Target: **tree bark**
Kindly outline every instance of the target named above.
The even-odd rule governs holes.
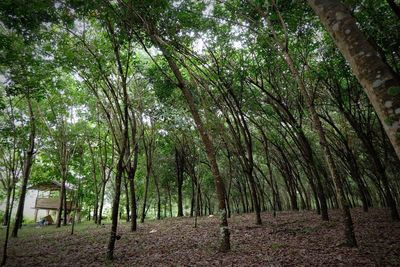
[[[57,217],[57,223],[56,228],[61,227],[61,223],[63,208],[64,207],[63,203],[65,198],[64,199],[65,189],[65,178],[64,178],[66,174],[64,174],[64,169],[62,172],[62,182],[61,186],[59,199],[60,199]]]
[[[400,79],[379,55],[375,48],[370,44],[366,37],[359,28],[356,21],[352,16],[347,7],[338,0],[306,0],[314,11],[319,17],[322,23],[330,34],[338,48],[348,62],[354,74],[362,86],[379,117],[399,159],[400,159]]]
[[[142,210],[141,215],[141,223],[144,223],[145,218],[146,214],[147,199],[148,195],[149,179],[150,174],[150,170],[147,170],[146,176],[145,179],[145,188],[143,202]]]
[[[65,179],[62,185],[64,193],[63,196],[63,207],[64,205],[63,212],[63,226],[66,226],[68,222],[67,219],[68,212],[67,201],[67,193],[65,183],[66,185],[66,179]]]
[[[156,189],[157,197],[157,212],[156,216],[157,220],[160,220],[161,218],[161,200],[159,184],[158,177],[153,173],[153,177]]]
[[[138,160],[139,145],[135,143],[134,150],[134,154],[133,165],[130,166],[128,176],[130,189],[131,209],[131,214],[132,214],[130,230],[132,232],[137,230],[137,207],[135,189],[134,181],[137,168]]]
[[[185,166],[184,160],[184,156],[181,148],[175,147],[175,160],[176,164],[177,182],[177,190],[178,202],[177,200],[178,211],[177,216],[179,217],[183,216],[183,200],[182,189],[184,177],[184,164]]]
[[[128,181],[127,177],[125,177],[124,182],[125,195],[126,201],[125,205],[126,213],[126,222],[129,222],[130,220],[130,193],[128,187]]]
[[[10,203],[12,191],[12,187],[11,186],[7,188],[6,199],[6,203],[4,215],[2,224],[4,225],[2,226],[6,226],[8,225],[10,210]]]
[[[124,153],[120,153],[123,154],[119,156],[119,159],[117,165],[117,170],[115,178],[115,196],[113,200],[112,211],[112,221],[110,237],[108,245],[107,258],[107,259],[112,260],[114,257],[114,250],[117,233],[118,217],[119,206],[121,190],[121,183],[123,172],[123,161]]]
[[[3,248],[2,258],[0,266],[4,266],[6,264],[7,256],[8,243],[9,239],[10,223],[11,223],[9,219],[7,222],[6,231]],[[11,202],[9,205],[9,212],[8,217],[10,220],[12,212],[14,204],[15,194],[15,183],[13,183],[12,191]]]
[[[274,6],[275,10],[281,25],[284,29],[286,35],[285,38],[285,43],[281,42],[273,26],[271,29],[272,35],[277,45],[279,46],[281,54],[287,65],[292,75],[295,80],[301,94],[304,98],[307,108],[310,113],[310,117],[313,125],[314,130],[318,136],[319,142],[323,152],[324,157],[334,184],[342,212],[342,217],[345,230],[345,244],[350,247],[356,247],[357,243],[355,237],[352,218],[344,190],[342,178],[339,175],[331,150],[327,141],[325,132],[318,114],[314,105],[313,100],[308,91],[300,74],[297,69],[289,52],[287,44],[287,40],[286,25],[275,5]],[[260,10],[258,10],[267,21],[269,25],[273,25],[270,20],[267,14]],[[315,0],[318,2],[327,2],[324,0]],[[308,0],[309,4],[312,0]]]
[[[216,158],[214,146],[201,118],[192,95],[187,84],[173,58],[162,39],[157,35],[153,33],[149,33],[153,43],[159,47],[168,63],[178,82],[178,86],[181,90],[187,103],[198,130],[206,151],[207,158],[210,164],[211,170],[215,180],[215,184],[219,203],[220,221],[220,244],[219,248],[221,252],[226,252],[230,250],[230,235],[228,225],[225,201],[225,188],[223,180],[220,174]]]
[[[12,234],[12,237],[18,237],[18,229],[21,228],[23,219],[23,213],[28,182],[30,175],[31,169],[33,162],[35,142],[36,130],[35,118],[34,115],[30,98],[29,99],[29,95],[27,98],[28,102],[28,105],[30,120],[29,146],[26,152],[26,157],[24,161],[23,178],[21,189],[20,197],[17,210],[15,222]]]
[[[97,223],[99,225],[101,225],[102,220],[102,216],[104,203],[105,192],[106,182],[105,183],[103,180],[102,185],[100,200],[100,204]]]

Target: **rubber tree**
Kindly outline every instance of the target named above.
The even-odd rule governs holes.
[[[269,15],[261,8],[259,6],[255,6],[257,12],[265,19],[270,30],[271,36],[277,47],[278,52],[285,62],[298,87],[299,92],[304,99],[306,107],[309,112],[310,119],[312,123],[313,130],[317,134],[319,143],[323,153],[326,165],[328,166],[329,172],[333,182],[342,213],[342,218],[344,226],[345,244],[350,247],[357,247],[357,242],[355,238],[353,223],[348,202],[345,195],[343,178],[340,175],[330,147],[326,136],[326,132],[323,126],[320,118],[317,112],[312,94],[310,94],[310,90],[301,75],[294,62],[291,52],[288,45],[289,39],[286,25],[281,14],[276,5],[274,0],[272,0],[271,4],[278,18],[279,23],[283,30],[284,36],[282,39],[279,35],[270,19]]]
[[[400,157],[400,80],[399,76],[395,74],[391,68],[379,55],[377,51],[360,29],[350,11],[340,0],[307,0],[307,2],[317,15],[322,23],[333,39],[337,47],[348,62],[354,74],[362,86],[375,110],[384,127],[386,133],[396,152],[399,159]]]
[[[35,118],[32,106],[32,102],[28,93],[27,100],[30,120],[29,125],[30,125],[29,138],[29,143],[24,160],[23,171],[22,175],[24,176],[22,181],[20,197],[17,210],[16,217],[14,224],[14,227],[12,233],[12,237],[18,237],[18,231],[21,227],[23,218],[23,213],[27,188],[28,181],[30,176],[32,164],[33,164],[34,150],[35,145],[36,129]]]
[[[173,55],[174,52],[170,45],[159,34],[151,21],[147,18],[139,14],[139,10],[137,10],[131,5],[126,5],[122,4],[122,8],[128,8],[132,16],[132,20],[137,21],[143,31],[150,40],[152,44],[160,49],[163,56],[167,62],[176,80],[176,86],[180,89],[187,104],[203,143],[208,161],[209,161],[211,172],[214,178],[218,201],[218,206],[220,214],[220,244],[219,249],[222,253],[230,250],[230,235],[228,226],[225,197],[226,190],[218,165],[216,157],[216,153],[214,145],[210,135],[202,119],[194,97],[191,91],[189,82],[184,77]],[[142,36],[136,32],[136,36],[146,50],[148,50],[142,39]]]

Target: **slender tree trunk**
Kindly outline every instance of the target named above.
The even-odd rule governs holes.
[[[136,231],[137,229],[137,205],[136,198],[134,181],[137,168],[138,160],[139,145],[135,144],[134,150],[134,154],[133,165],[131,166],[130,167],[128,175],[129,180],[131,204],[131,212],[132,216],[131,221],[131,232]]]
[[[177,216],[179,217],[183,216],[183,199],[182,190],[184,175],[184,156],[182,152],[182,149],[176,147],[175,150],[175,160],[176,164],[177,180],[177,193],[178,199],[177,203],[178,207],[178,212]]]
[[[167,188],[168,193],[169,209],[170,217],[173,217],[172,210],[172,201],[171,190],[169,186],[169,184]]]
[[[238,188],[240,199],[241,205],[242,203],[242,212],[245,213],[246,213],[246,206],[245,199],[242,188],[240,182],[237,182]]]
[[[12,188],[11,186],[7,188],[6,200],[6,204],[5,211],[3,219],[3,226],[7,226],[9,221],[10,207],[12,192]]]
[[[60,191],[59,201],[59,205],[57,217],[57,228],[61,226],[61,222],[63,209],[64,205],[63,204],[64,200],[65,188],[65,178],[64,178],[66,174],[64,173],[67,171],[62,170],[62,183]]]
[[[93,177],[94,187],[95,198],[94,203],[94,212],[93,216],[94,222],[96,225],[98,222],[99,202],[99,195],[97,178],[97,174],[95,157],[92,146],[91,145],[89,141],[89,150],[91,154],[92,168]]]
[[[182,92],[187,103],[205,148],[207,157],[211,167],[211,171],[214,177],[219,206],[220,218],[220,244],[219,249],[222,253],[230,250],[230,235],[228,225],[225,201],[225,188],[223,180],[220,174],[216,158],[215,148],[201,118],[192,95],[187,85],[187,84],[174,60],[164,42],[159,36],[149,33],[153,43],[159,47],[167,61],[178,82],[178,85]]]
[[[21,189],[20,197],[17,210],[15,222],[12,234],[12,237],[18,237],[18,229],[21,228],[23,219],[23,213],[28,182],[30,175],[31,169],[33,162],[35,142],[36,128],[35,119],[30,98],[28,96],[28,103],[30,118],[29,146],[26,152],[26,156],[24,162],[23,175],[23,179]]]
[[[94,205],[94,210],[93,219],[95,224],[97,224],[98,220],[99,208],[99,200],[98,191],[95,196]]]
[[[112,260],[114,256],[114,251],[115,243],[117,235],[118,215],[119,209],[121,190],[121,185],[123,173],[123,163],[124,153],[121,153],[118,160],[116,173],[115,180],[115,195],[113,200],[112,211],[112,223],[111,230],[110,239],[108,244],[107,259]]]
[[[129,222],[130,220],[130,200],[128,186],[128,180],[126,176],[124,179],[125,198],[126,198],[125,208],[126,210],[126,222]]]
[[[200,192],[198,182],[196,182],[195,185],[196,189],[195,190],[195,210],[194,214],[195,218],[194,227],[197,228],[197,219],[200,213],[199,204],[199,196]]]
[[[4,266],[6,264],[7,256],[8,243],[9,239],[10,224],[11,224],[10,220],[7,221],[6,233],[4,241],[3,249],[2,258],[0,266]],[[13,185],[11,200],[11,202],[9,205],[9,211],[8,218],[11,218],[11,216],[14,204],[15,194],[15,182]]]
[[[71,234],[72,236],[74,233],[75,223],[76,218],[76,214],[78,210],[79,204],[79,200],[80,184],[80,179],[78,182],[78,187],[75,194],[73,203],[72,202],[71,206],[72,208],[72,204],[75,206],[73,217],[72,219]]]
[[[356,247],[357,245],[354,232],[353,223],[349,207],[345,195],[342,179],[339,175],[328,144],[325,135],[325,133],[318,115],[316,112],[311,100],[310,100],[304,87],[303,87],[302,91],[305,96],[308,106],[309,110],[311,114],[314,126],[318,134],[320,143],[324,153],[327,163],[329,169],[336,189],[342,211],[343,221],[345,227],[345,231],[346,245],[352,247]]]
[[[400,79],[380,56],[374,47],[369,42],[366,37],[359,28],[356,21],[352,16],[347,7],[338,0],[307,0],[308,3],[318,16],[325,27],[332,37],[336,45],[347,61],[348,61],[353,72],[363,87],[380,119],[399,159],[400,159],[400,138],[398,138],[400,131],[400,112],[397,111],[400,109]]]
[[[260,203],[258,199],[257,192],[257,186],[256,184],[251,170],[246,172],[246,175],[249,181],[251,194],[252,194],[252,202],[254,206],[254,210],[256,214],[256,222],[255,220],[256,225],[261,225],[262,223],[261,216],[261,212]]]
[[[195,206],[195,194],[194,183],[192,179],[191,186],[191,193],[190,210],[190,215],[188,216],[193,217]]]
[[[183,215],[183,202],[182,187],[182,183],[180,182],[178,182],[177,190],[179,191],[177,192],[178,198],[178,212],[177,216],[180,217],[184,216]]]
[[[308,168],[311,174],[312,178],[312,183],[316,182],[315,183],[318,200],[316,200],[317,211],[320,208],[321,216],[322,220],[327,221],[329,220],[329,216],[327,202],[324,188],[321,179],[320,175],[317,169],[315,159],[309,142],[302,129],[299,135],[299,139],[302,149],[302,153],[304,158],[308,163]]]
[[[353,115],[342,108],[340,108],[344,115],[347,120],[353,128],[359,138],[363,144],[370,159],[372,164],[372,171],[379,180],[378,184],[383,186],[383,196],[391,212],[391,217],[393,221],[399,221],[400,217],[398,212],[396,203],[392,195],[388,179],[385,168],[372,142],[365,132],[363,132],[362,127]]]
[[[352,218],[348,204],[346,200],[342,179],[339,175],[328,143],[326,137],[322,124],[314,105],[313,100],[309,94],[303,81],[289,53],[287,45],[280,42],[274,28],[272,26],[271,31],[276,43],[280,48],[281,52],[286,63],[297,84],[301,94],[304,98],[312,121],[314,130],[318,134],[319,142],[323,151],[324,156],[333,181],[342,211],[342,217],[345,230],[345,242],[347,246],[356,247],[357,243],[355,237]],[[278,10],[274,6],[281,24],[286,29],[286,25]],[[262,13],[270,25],[272,25],[269,19],[265,13]],[[332,0],[319,0],[316,2],[323,2],[330,1]],[[308,0],[309,3],[316,1]]]
[[[157,212],[156,216],[157,220],[160,220],[161,218],[161,198],[160,194],[159,183],[158,179],[156,175],[155,176],[153,171],[153,176],[155,184],[157,196]]]
[[[133,179],[129,181],[130,188],[131,208],[131,232],[136,231],[137,229],[137,204],[135,191],[134,178]]]
[[[101,195],[100,200],[100,204],[97,223],[99,225],[101,225],[102,219],[103,210],[104,202],[105,192],[106,182],[103,181],[102,184]]]
[[[143,203],[141,217],[141,223],[144,223],[145,218],[146,214],[147,199],[148,195],[149,179],[150,174],[150,170],[147,170],[146,176],[145,179],[145,187]]]
[[[67,193],[65,183],[65,181],[62,185],[64,189],[62,190],[64,190],[63,199],[63,206],[64,204],[63,213],[63,226],[66,226],[68,222],[67,219],[68,212],[69,210],[68,211],[67,198]]]

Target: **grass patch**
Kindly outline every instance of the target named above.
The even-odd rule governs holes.
[[[287,247],[287,245],[279,243],[274,243],[272,244],[271,245],[271,249],[275,250]]]

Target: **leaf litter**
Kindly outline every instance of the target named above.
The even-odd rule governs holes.
[[[218,253],[218,216],[198,218],[198,227],[194,228],[194,218],[170,218],[159,221],[149,221],[144,224],[138,224],[138,232],[129,232],[129,223],[120,222],[118,233],[122,237],[116,244],[114,262],[105,260],[110,225],[100,226],[90,225],[77,229],[74,235],[70,235],[70,226],[58,229],[48,226],[46,230],[38,229],[23,229],[21,238],[11,239],[7,266],[365,266],[400,266],[400,224],[391,222],[388,211],[384,209],[371,209],[367,214],[358,209],[352,211],[358,248],[350,248],[342,246],[343,230],[338,209],[330,212],[331,221],[325,222],[313,211],[279,212],[274,219],[270,213],[262,213],[263,226],[254,226],[254,214],[233,215],[229,220],[232,250],[227,253]]]

